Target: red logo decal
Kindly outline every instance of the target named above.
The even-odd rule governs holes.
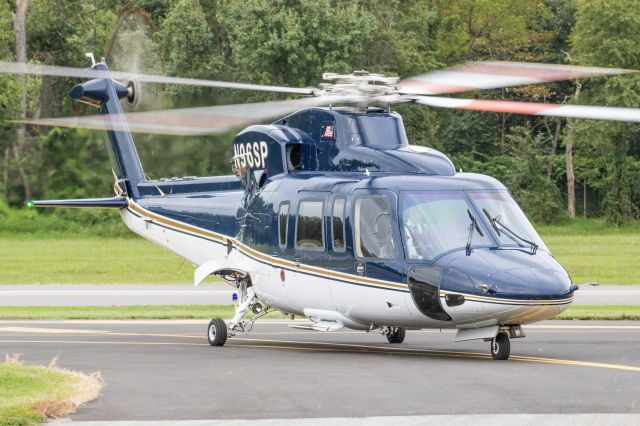
[[[326,125],[324,132],[322,136],[323,139],[332,139],[334,134],[334,126],[332,125]]]

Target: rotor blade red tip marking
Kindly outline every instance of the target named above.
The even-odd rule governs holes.
[[[438,94],[453,93],[477,90],[480,88],[476,87],[459,85],[448,85],[430,82],[426,80],[412,78],[400,81],[400,86],[409,89],[417,89],[432,94]]]
[[[606,75],[603,71],[589,70],[588,68],[582,69],[570,69],[572,68],[563,69],[559,66],[556,70],[551,66],[545,69],[542,65],[538,68],[533,66],[526,66],[518,67],[516,64],[505,66],[498,64],[472,63],[452,68],[451,71],[476,73],[480,74],[501,75],[527,77],[549,82],[555,81],[568,80]],[[616,70],[611,70],[610,74],[615,74],[620,73]]]
[[[504,101],[478,100],[473,100],[468,105],[457,107],[460,109],[480,111],[485,111],[503,113],[511,113],[535,115],[548,110],[562,107],[562,105],[535,103]]]

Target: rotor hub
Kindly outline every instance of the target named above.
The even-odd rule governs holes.
[[[399,77],[386,76],[382,74],[369,73],[368,71],[362,70],[349,74],[323,73],[323,79],[331,82],[321,83],[320,86],[324,92],[328,94],[351,97],[362,102],[369,100],[373,97],[377,97],[398,94],[398,87]]]

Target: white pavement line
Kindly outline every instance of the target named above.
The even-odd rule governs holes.
[[[178,319],[174,320],[170,319],[136,320],[88,320],[78,319],[76,320],[0,320],[0,325],[27,324],[51,324],[55,325],[68,324],[103,324],[126,325],[175,325],[208,324],[210,319]],[[539,324],[523,325],[524,329],[541,329],[539,330],[552,329],[584,330],[591,329],[614,330],[640,330],[640,325],[601,325],[579,324],[569,324],[565,325],[559,324],[547,325]],[[309,323],[309,319],[304,318],[292,320],[274,320],[264,319],[256,323],[260,326],[275,325],[296,325],[300,323]],[[444,332],[450,332],[457,331],[457,329],[429,329],[429,331]],[[409,330],[410,332],[417,331],[428,331],[426,330]]]
[[[45,334],[95,334],[97,333],[102,334],[106,334],[110,333],[109,331],[99,330],[77,329],[55,328],[44,328],[22,327],[0,327],[0,332],[30,333]]]
[[[640,414],[627,413],[623,414],[594,413],[590,414],[507,414],[437,415],[403,416],[358,417],[312,418],[268,419],[254,419],[250,420],[238,419],[210,420],[132,421],[98,421],[76,422],[52,422],[47,425],[66,426],[148,426],[152,425],[165,426],[278,426],[285,424],[292,424],[304,426],[341,426],[347,424],[351,426],[385,426],[391,424],[401,424],[405,426],[441,425],[466,426],[470,424],[477,426],[511,426],[515,424],[523,426],[537,426],[541,424],[595,426],[607,425],[624,426],[637,426],[640,422]]]
[[[613,330],[636,329],[640,329],[640,325],[637,326],[633,325],[523,325],[524,328],[529,329],[609,329]]]
[[[127,325],[178,325],[201,324],[208,324],[210,319],[186,319],[178,320],[164,319],[142,320],[89,320],[77,319],[75,320],[0,320],[0,324],[51,324],[55,325],[66,324],[104,324]],[[260,321],[258,325],[283,325],[305,323],[310,322],[305,318],[301,318],[293,321],[271,320],[265,319]]]
[[[232,295],[234,292],[230,290],[218,290],[214,291],[206,290],[152,290],[154,289],[146,290],[4,290],[0,289],[0,296],[75,296],[108,295],[137,296],[183,296],[206,295]]]

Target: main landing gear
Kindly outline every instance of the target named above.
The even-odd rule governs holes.
[[[208,341],[211,346],[223,346],[226,342],[228,336],[227,331],[227,326],[225,322],[221,318],[217,318],[211,320],[209,324],[207,333]]]
[[[403,342],[405,338],[406,333],[406,329],[401,327],[381,327],[380,332],[387,337],[387,340],[391,343],[398,344]]]
[[[212,319],[209,324],[207,331],[208,342],[212,346],[224,346],[228,337],[232,337],[239,333],[247,334],[251,331],[256,320],[270,312],[270,308],[261,304],[252,287],[248,285],[248,278],[240,279],[238,286],[240,303],[236,308],[235,316],[228,325],[221,318]],[[244,320],[244,316],[250,311],[254,314],[251,318]]]

